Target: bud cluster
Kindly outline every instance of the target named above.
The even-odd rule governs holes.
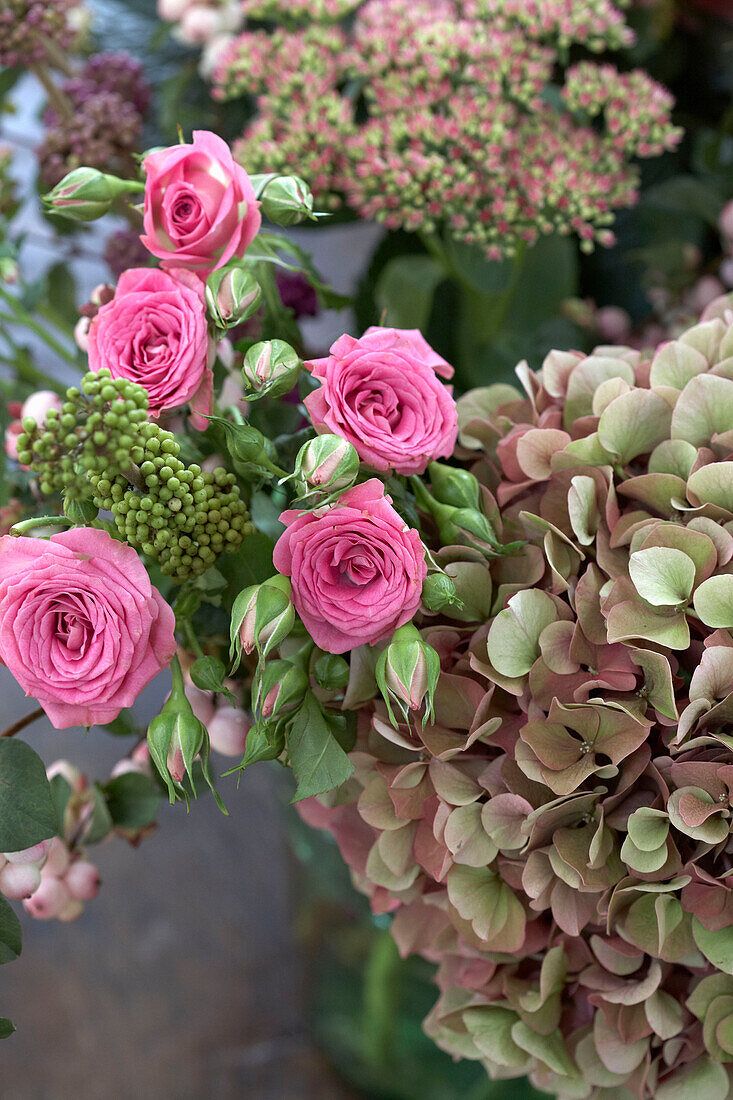
[[[0,67],[14,68],[23,65],[32,65],[46,60],[45,39],[50,40],[63,51],[72,45],[76,33],[70,15],[72,9],[78,6],[77,0],[4,0],[0,16]]]
[[[130,544],[158,562],[163,572],[180,582],[205,571],[223,550],[236,550],[251,527],[234,475],[221,468],[208,472],[195,465],[186,467],[179,457],[180,447],[173,434],[147,420],[147,394],[143,387],[124,379],[112,379],[106,369],[85,375],[80,389],[69,389],[60,411],[50,408],[43,431],[29,418],[23,422],[24,434],[18,438],[18,460],[40,474],[40,489],[45,493],[63,492],[68,513],[68,503],[90,500],[98,508],[111,512],[119,534]]]

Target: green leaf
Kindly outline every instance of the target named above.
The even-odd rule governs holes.
[[[20,923],[14,911],[5,898],[0,895],[0,964],[12,961],[20,955],[22,946],[22,933]]]
[[[274,722],[260,722],[252,726],[247,735],[245,753],[240,764],[224,774],[228,775],[238,771],[242,771],[253,764],[277,759],[284,749],[285,742],[280,721]]]
[[[425,330],[429,320],[435,293],[439,285],[447,276],[446,268],[434,257],[427,255],[406,255],[394,258],[383,268],[375,290],[376,304],[384,317],[383,324],[401,328]]]
[[[23,741],[4,739],[0,741],[0,851],[18,851],[31,847],[56,834],[57,825],[56,814],[44,765],[39,756]]]
[[[695,610],[704,624],[714,628],[728,628],[733,627],[733,575],[727,574],[722,574],[706,579],[697,589],[694,596],[694,604]]]
[[[490,661],[501,675],[512,677],[522,676],[529,672],[539,654],[539,637],[545,627],[557,619],[557,609],[555,603],[546,593],[536,589],[528,589],[517,593],[509,599],[507,608],[498,613],[491,626],[488,637],[488,653]]]
[[[56,774],[50,782],[51,796],[57,818],[57,834],[62,837],[65,831],[64,826],[65,811],[72,794],[72,788],[66,779],[62,775]]]
[[[630,576],[639,595],[649,603],[655,606],[675,606],[687,602],[692,592],[695,579],[695,565],[691,558],[683,551],[669,547],[651,547],[637,551],[631,555],[629,563]]]
[[[249,262],[260,262],[273,264],[286,270],[303,274],[317,292],[322,305],[326,308],[341,309],[351,304],[352,299],[334,291],[321,280],[307,252],[290,239],[275,233],[261,231],[248,248],[246,257]]]
[[[139,729],[130,711],[128,710],[122,710],[117,718],[101,727],[105,731],[114,736],[139,736]]]
[[[290,727],[288,738],[289,761],[297,779],[297,788],[293,801],[324,793],[341,785],[350,777],[354,770],[354,766],[332,733],[321,707],[313,694],[309,691]]]
[[[269,579],[274,574],[273,556],[274,540],[257,531],[244,539],[239,550],[235,553],[222,555],[218,563],[218,567],[227,582],[227,588],[225,594],[225,603],[231,606],[235,598],[242,590]]]
[[[140,829],[152,824],[156,821],[162,798],[161,788],[152,777],[135,772],[128,772],[114,778],[103,788],[112,822],[115,827],[127,829]]]
[[[688,1100],[692,1097],[699,1097],[703,1100],[725,1100],[729,1093],[729,1081],[725,1067],[710,1060],[709,1056],[705,1054],[676,1073],[657,1087],[655,1094],[656,1100]]]
[[[717,188],[690,175],[676,175],[646,190],[643,201],[645,207],[688,215],[692,214],[717,229],[717,220],[723,205],[723,198]]]
[[[222,661],[214,656],[204,656],[196,660],[191,667],[190,674],[194,685],[204,691],[214,692],[225,695],[233,704],[237,701],[231,691],[225,687],[223,681],[226,675],[226,670]]]
[[[719,930],[708,930],[696,916],[692,918],[692,932],[695,943],[704,956],[719,970],[729,975],[733,975],[733,926]]]
[[[16,1031],[15,1027],[9,1019],[0,1017],[0,1039],[5,1039],[11,1036]]]
[[[86,844],[92,844],[100,842],[110,833],[113,827],[113,821],[101,786],[96,782],[92,788],[93,800],[93,806],[92,813],[84,834],[84,840]]]

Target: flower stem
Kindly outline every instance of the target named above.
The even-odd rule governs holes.
[[[13,320],[34,332],[40,338],[65,361],[78,369],[79,365],[78,359],[44,328],[38,324],[30,313],[9,293],[0,287],[0,298],[7,304],[14,314]]]
[[[73,115],[73,107],[69,98],[58,86],[54,80],[49,67],[45,62],[39,62],[28,67],[45,90],[49,103],[64,120],[70,120]]]
[[[43,708],[39,707],[17,721],[2,732],[0,732],[0,738],[9,738],[20,732],[29,725],[30,725],[45,715]]]
[[[398,977],[401,961],[396,943],[389,931],[383,930],[377,933],[366,963],[364,986],[362,1020],[363,1047],[366,1060],[383,1066],[387,1064],[394,1035],[398,1002]]]

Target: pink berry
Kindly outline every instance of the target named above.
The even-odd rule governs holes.
[[[215,751],[226,756],[242,756],[245,750],[246,740],[250,725],[249,720],[244,712],[240,710],[234,710],[228,705],[218,708],[208,725],[211,747]]]
[[[98,870],[91,862],[82,859],[71,864],[64,878],[64,882],[73,898],[80,901],[90,900],[97,895],[100,885],[100,878]]]
[[[66,922],[72,921],[76,919],[82,914],[84,906],[82,901],[71,898],[64,907],[57,915],[59,920]]]
[[[0,892],[10,899],[28,899],[41,887],[41,874],[39,868],[34,864],[19,864],[7,863],[0,873]]]
[[[48,874],[62,878],[70,864],[70,855],[68,847],[63,840],[58,837],[52,838],[44,869],[44,876]]]
[[[58,917],[71,900],[71,896],[64,882],[51,874],[43,877],[40,885],[33,896],[24,901],[24,907],[29,914],[36,919],[46,920]]]

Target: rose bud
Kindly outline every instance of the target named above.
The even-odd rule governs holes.
[[[428,611],[439,612],[452,606],[459,607],[463,605],[458,596],[454,582],[446,573],[441,572],[428,575],[423,583],[422,592],[422,604]]]
[[[100,885],[100,877],[97,867],[87,860],[81,859],[71,864],[64,877],[64,882],[72,897],[79,901],[91,900],[98,893]]]
[[[4,856],[8,863],[19,865],[32,864],[40,864],[45,860],[49,851],[51,844],[51,840],[44,840],[38,844],[24,850],[13,852],[5,852]]]
[[[246,398],[251,401],[265,396],[272,397],[280,396],[291,391],[297,383],[302,366],[302,361],[290,345],[280,340],[271,340],[254,344],[245,355],[242,370]]]
[[[126,181],[89,167],[81,167],[71,171],[47,194],[43,198],[43,202],[50,211],[73,221],[84,222],[95,220],[108,213],[115,199],[131,191],[144,191],[143,185],[134,181]]]
[[[315,682],[322,690],[330,692],[338,692],[344,690],[349,680],[350,672],[349,663],[343,657],[332,654],[324,653],[314,662],[313,673]]]
[[[219,707],[208,725],[208,732],[212,749],[221,755],[230,756],[243,756],[246,746],[246,740],[251,724],[249,717],[241,709],[232,709],[229,705]]]
[[[418,711],[425,704],[422,725],[432,718],[434,695],[440,673],[440,659],[438,653],[422,639],[416,628],[410,623],[396,631],[390,643],[380,656],[376,668],[376,680],[388,709],[392,724],[396,725],[391,703],[395,701],[407,722],[409,711]]]
[[[256,648],[262,657],[266,657],[288,636],[295,622],[295,611],[290,599],[291,584],[288,578],[277,575],[262,583],[244,590],[235,600],[232,613],[231,630],[232,655],[238,661],[241,657],[241,650],[248,654]]]
[[[337,495],[349,489],[355,483],[360,467],[359,457],[352,444],[336,435],[325,434],[317,436],[304,444],[296,457],[294,475],[298,496],[302,498],[314,493],[333,495]]]
[[[188,775],[195,798],[196,794],[192,775],[194,758],[203,750],[208,753],[208,739],[205,727],[194,714],[185,692],[183,677],[178,659],[174,657],[171,666],[173,685],[171,694],[160,713],[151,722],[148,729],[147,740],[151,759],[167,788],[171,805],[179,797],[189,798],[182,785],[183,778]]]
[[[255,693],[255,706],[263,718],[270,718],[291,710],[301,702],[308,688],[308,677],[302,668],[291,662],[283,660],[274,660],[266,664],[261,676],[257,678]]]
[[[261,211],[275,224],[285,227],[293,226],[307,218],[314,219],[313,209],[314,199],[309,187],[302,178],[295,176],[277,176],[265,185],[261,198]]]
[[[243,322],[256,313],[260,306],[262,294],[260,286],[251,271],[235,260],[212,272],[207,279],[205,292],[207,308],[218,329],[226,330]]]
[[[16,864],[8,862],[0,872],[0,893],[11,899],[27,899],[38,889],[41,883],[41,874],[37,864]]]

